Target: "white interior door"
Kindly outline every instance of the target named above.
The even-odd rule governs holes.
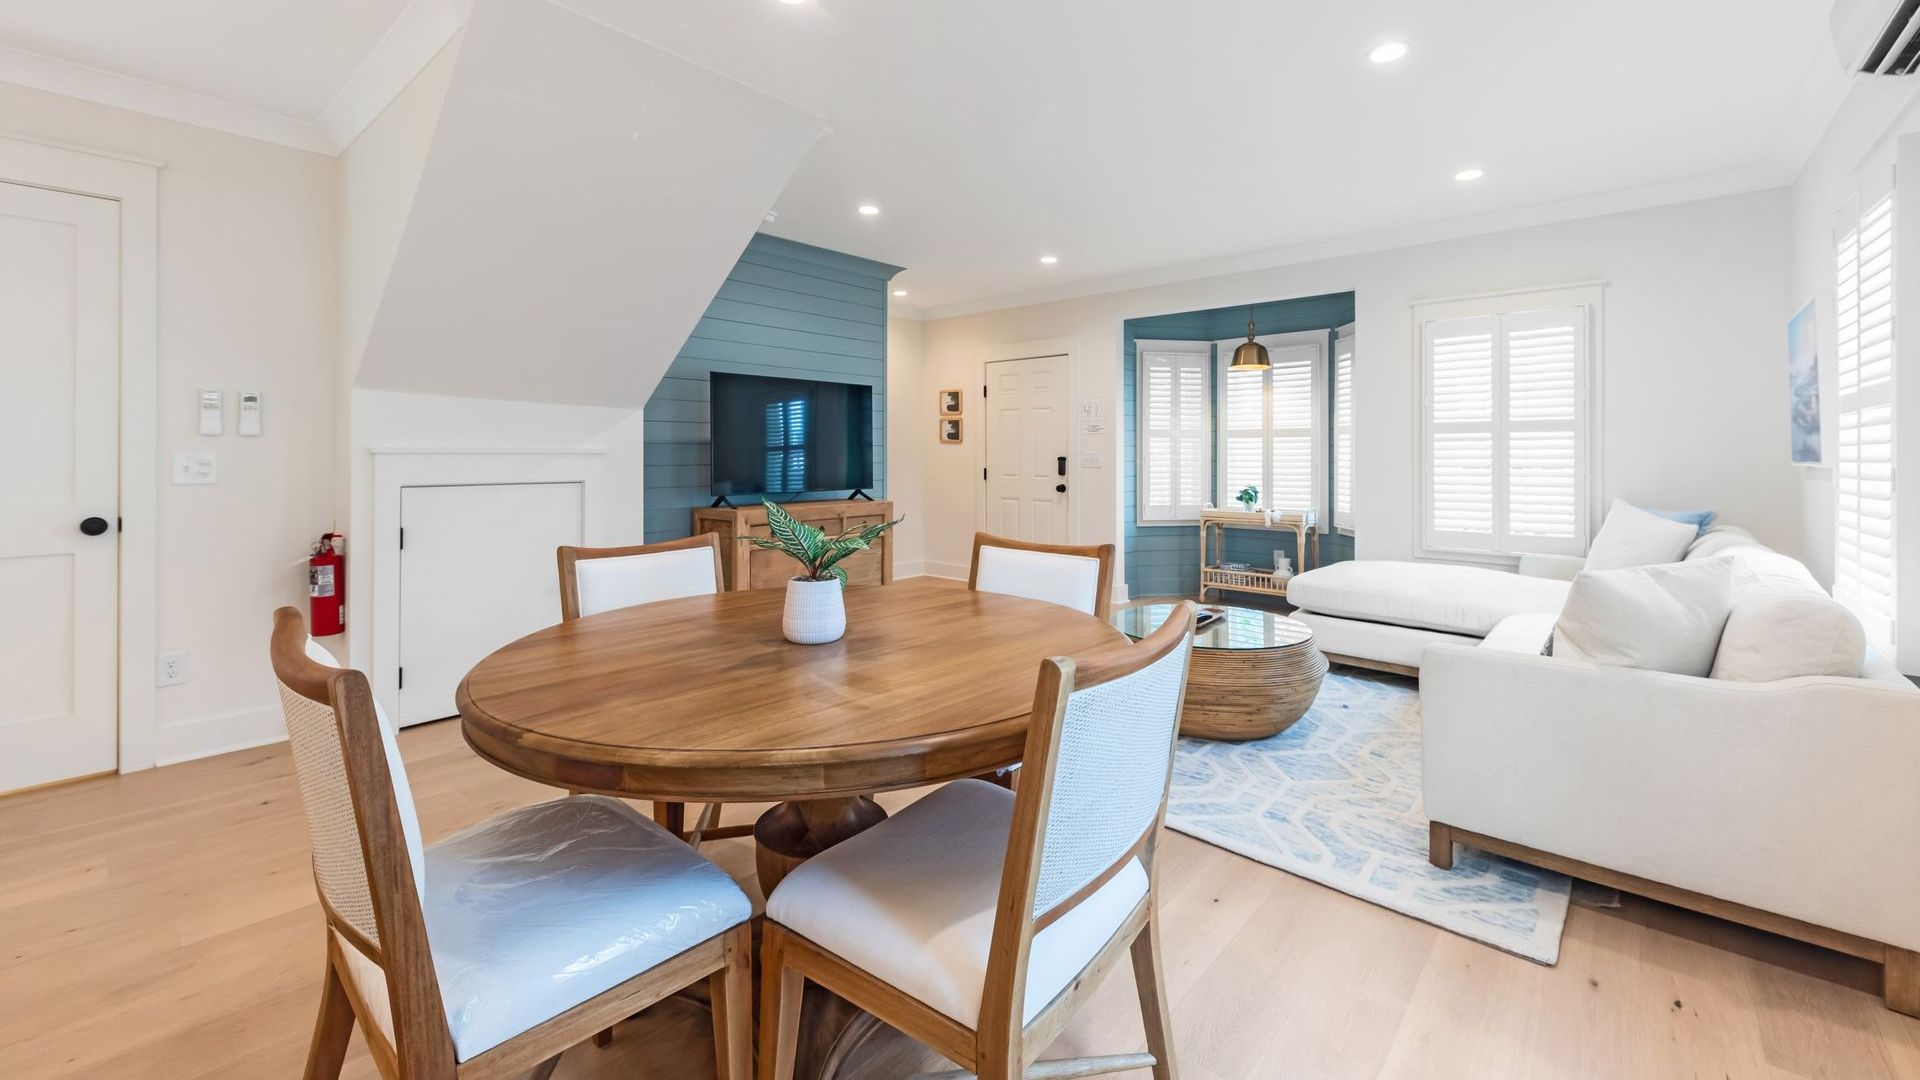
[[[117,766],[117,562],[119,339],[119,222],[117,202],[0,182],[0,459],[8,463],[0,472],[0,712],[0,793],[112,770]]]
[[[1070,438],[1066,356],[1053,356],[987,363],[987,481],[985,530],[996,535],[1035,542],[1066,543],[1068,536],[1068,481],[1066,467]]]
[[[455,716],[454,694],[459,682],[480,659],[521,636],[561,621],[555,548],[582,543],[584,496],[580,482],[480,485],[410,486],[401,489],[399,726]]]

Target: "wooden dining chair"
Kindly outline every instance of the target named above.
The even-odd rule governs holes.
[[[644,545],[602,548],[560,546],[557,552],[563,622],[628,606],[689,596],[710,595],[725,591],[720,546],[717,534],[705,533],[690,537]],[[721,804],[704,805],[691,831],[687,827],[685,803],[655,801],[654,820],[673,833],[698,847],[699,842],[751,835],[752,825],[720,826]]]
[[[357,1021],[381,1076],[387,1080],[474,1080],[525,1075],[546,1080],[562,1052],[670,994],[705,979],[710,985],[718,1069],[721,1080],[746,1080],[751,1074],[751,904],[728,875],[622,801],[596,796],[564,798],[507,811],[431,845],[424,845],[392,726],[382,717],[363,673],[338,667],[308,636],[302,616],[290,606],[276,612],[271,644],[326,927],[325,985],[304,1075],[310,1080],[337,1078]]]
[[[1111,612],[1111,590],[1115,548],[1111,543],[1094,546],[1051,545],[1022,541],[976,532],[968,584],[971,589],[1041,600],[1069,607],[1106,619]]]
[[[1156,1080],[1176,1077],[1157,926],[1157,841],[1162,827],[1193,630],[1194,604],[1182,601],[1159,629],[1144,640],[1076,661],[1059,657],[1042,660],[1025,751],[1028,778],[1016,794],[973,778],[952,783],[797,867],[768,897],[762,938],[761,1079],[792,1080],[804,983],[811,980],[942,1053],[983,1080],[1015,1080],[1024,1076],[1084,1076],[1149,1067]],[[1147,1035],[1147,1053],[1035,1062],[1124,954],[1131,959]]]

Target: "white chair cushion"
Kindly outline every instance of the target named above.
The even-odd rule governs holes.
[[[397,745],[397,730],[376,699],[374,706],[381,734],[384,754],[390,775],[398,813],[416,887],[424,893],[426,866],[421,831],[406,769]],[[308,658],[329,667],[339,668],[339,663],[327,650],[309,636],[304,650]]]
[[[423,906],[430,945],[458,1060],[465,1061],[749,919],[752,904],[725,872],[622,801],[598,796],[575,796],[511,810],[431,845],[426,852],[428,882]]]
[[[1583,572],[1577,576],[1554,629],[1553,656],[1600,665],[1648,669],[1703,677],[1709,674],[1732,603],[1734,563],[1730,558]]]
[[[786,876],[767,901],[767,917],[965,1026],[977,1026],[1004,858],[1012,820],[1014,794],[984,781],[963,779],[914,802],[891,819],[816,856]],[[1099,889],[1035,936],[1030,953],[1023,1022],[1030,1020],[1077,977],[1146,894],[1149,878],[1136,858]]]
[[[698,547],[616,557],[578,560],[575,564],[579,609],[582,616],[640,604],[689,596],[714,594],[716,590],[714,553],[707,547]]]
[[[1091,557],[1032,551],[986,545],[979,549],[975,588],[981,591],[1011,595],[1049,602],[1091,614],[1096,610],[1098,596],[1099,560]]]
[[[1681,561],[1700,534],[1697,524],[1676,521],[1635,507],[1619,499],[1614,499],[1602,527],[1590,546],[1585,566],[1589,571],[1600,571]]]
[[[1481,567],[1383,560],[1340,562],[1298,574],[1288,584],[1288,599],[1296,608],[1324,615],[1482,637],[1503,619],[1515,614],[1559,612],[1570,588],[1568,581],[1520,575]]]

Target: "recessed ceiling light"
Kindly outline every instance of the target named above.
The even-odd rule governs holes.
[[[1054,265],[1059,261],[1057,256],[1048,254],[1040,256],[1039,260],[1042,265]]]
[[[1390,41],[1379,44],[1369,51],[1368,56],[1369,60],[1376,64],[1389,64],[1404,58],[1409,50],[1409,46],[1404,41]]]
[[[1484,171],[1478,167],[1464,169],[1456,173],[1454,179],[1459,182],[1469,182],[1478,180],[1484,176]]]
[[[806,2],[806,0],[782,0],[783,3],[790,5],[798,5]]]
[[[908,290],[904,289],[896,289],[891,292],[894,297],[905,297],[909,295]]]
[[[857,209],[860,214],[866,216],[872,216],[880,214],[880,208],[876,205],[868,203],[859,205]]]

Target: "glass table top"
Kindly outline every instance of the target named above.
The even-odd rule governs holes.
[[[1232,650],[1268,649],[1298,644],[1311,638],[1313,632],[1305,624],[1268,610],[1224,605],[1202,605],[1199,612],[1203,620],[1212,612],[1216,617],[1200,626],[1194,642],[1197,648]],[[1133,639],[1143,638],[1159,627],[1173,610],[1173,603],[1146,603],[1122,609],[1110,616],[1112,624]]]

